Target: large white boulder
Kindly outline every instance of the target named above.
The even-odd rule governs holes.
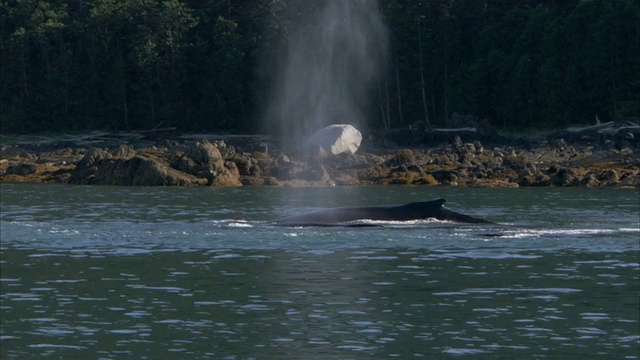
[[[347,124],[335,124],[324,128],[320,129],[314,133],[304,142],[304,146],[307,151],[316,152],[320,151],[322,153],[336,155],[344,153],[353,154],[357,151],[362,140],[362,134],[354,127]]]

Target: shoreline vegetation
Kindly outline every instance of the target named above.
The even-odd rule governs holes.
[[[0,182],[56,183],[92,185],[186,186],[367,186],[392,185],[503,188],[546,186],[551,187],[603,187],[640,188],[640,133],[635,123],[626,130],[610,136],[599,126],[573,128],[571,132],[561,132],[534,139],[518,139],[501,136],[474,139],[461,133],[428,145],[396,144],[384,139],[366,139],[356,154],[332,156],[308,155],[292,155],[279,139],[267,136],[247,135],[181,134],[170,128],[138,132],[118,133],[96,132],[79,135],[33,136],[10,136],[5,134],[0,137]]]
[[[298,77],[293,94],[305,96],[317,105],[319,98],[307,86],[311,72],[330,89],[350,81],[370,83],[357,105],[367,123],[353,123],[357,127],[388,131],[421,120],[434,127],[449,126],[454,113],[470,114],[490,121],[494,126],[522,131],[559,128],[599,116],[603,121],[627,121],[640,115],[640,3],[636,0],[504,1],[408,1],[386,0],[377,2],[388,40],[383,67],[377,76],[358,78],[353,63],[335,70],[323,55],[290,70],[289,54],[309,54],[323,28],[313,20],[329,4],[351,3],[354,10],[371,12],[372,1],[283,0],[255,1],[24,0],[0,2],[0,127],[3,133],[78,132],[98,130],[127,131],[151,128],[160,122],[184,132],[249,133],[280,132],[276,129],[304,119],[292,113],[311,111],[302,102],[283,107],[279,100],[292,98],[281,89],[289,70]],[[346,46],[370,25],[368,21],[343,21],[328,48],[333,53],[345,54]],[[324,117],[325,122],[346,122],[348,118],[339,112],[336,118]],[[336,103],[342,98],[330,96],[340,91],[332,90],[325,95]]]

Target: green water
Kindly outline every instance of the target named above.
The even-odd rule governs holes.
[[[1,184],[0,246],[0,359],[57,358],[134,359],[249,359],[528,358],[579,358],[636,359],[640,357],[640,193],[636,190],[606,189],[444,189],[393,187],[302,189],[254,188],[241,189],[88,187]],[[268,226],[273,219],[327,206],[389,204],[432,199],[446,197],[450,209],[495,221],[500,225],[462,225],[430,221],[384,224],[379,228],[284,228]]]

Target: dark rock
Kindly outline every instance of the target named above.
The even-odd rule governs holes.
[[[535,186],[536,184],[536,179],[534,175],[524,175],[526,176],[522,176],[519,183],[522,186]]]
[[[11,175],[11,174],[15,175],[24,176],[34,174],[37,172],[37,168],[35,164],[31,163],[17,163],[19,164],[14,164],[9,166],[6,171],[4,175]]]
[[[114,154],[124,157],[115,157],[103,149],[93,148],[88,150],[72,172],[68,182],[74,184],[117,185],[137,185],[146,186],[169,185],[205,185],[207,180],[176,170],[159,159],[137,155],[130,157],[133,148],[121,147]]]
[[[240,179],[244,187],[245,186],[260,186],[265,184],[265,179],[260,177],[245,176]]]
[[[407,165],[415,163],[416,161],[415,155],[412,150],[408,149],[402,149],[397,152],[394,156],[385,162],[385,165],[390,167],[394,166],[403,165]]]
[[[277,171],[280,165],[277,161],[271,158],[267,157],[261,157],[256,159],[256,166],[251,168],[251,174],[260,174],[260,176],[273,176]],[[285,165],[289,163],[284,163],[281,165]],[[263,153],[254,153],[257,154],[265,154]]]
[[[307,169],[299,174],[298,178],[304,180],[310,181],[314,181],[329,182],[331,179],[325,167],[318,164],[319,165],[312,166]]]
[[[606,183],[608,185],[614,185],[619,183],[620,181],[620,177],[618,174],[618,172],[612,169],[608,169],[603,171],[599,174],[598,179],[599,180]]]
[[[198,141],[190,146],[187,150],[185,156],[192,160],[195,164],[195,166],[187,171],[188,172],[195,175],[202,173],[222,171],[224,168],[224,160],[221,154],[217,148],[206,140]]]
[[[242,183],[239,178],[230,172],[229,171],[218,174],[214,174],[213,180],[209,182],[208,185],[213,186],[242,186]]]
[[[550,168],[548,172],[550,175],[550,181],[551,185],[563,187],[574,186],[577,181],[577,174],[575,170],[570,168],[564,167],[557,165],[555,165]]]
[[[620,181],[615,185],[618,186],[631,187],[636,188],[640,188],[640,172],[636,167],[636,170],[633,170],[625,171],[621,174],[620,175]]]
[[[225,161],[224,164],[225,167],[231,175],[237,178],[241,177],[240,176],[239,170],[235,163],[231,161]]]
[[[433,186],[437,185],[440,183],[430,174],[422,174],[413,180],[412,184],[416,185],[420,185]]]
[[[35,161],[37,158],[37,156],[28,150],[23,148],[7,145],[2,145],[0,148],[0,157],[4,157],[23,158],[30,161]]]
[[[104,159],[111,158],[111,154],[102,149],[96,148],[90,148],[76,165],[68,181],[72,184],[92,184],[99,165]]]
[[[240,175],[243,176],[258,176],[255,172],[256,167],[251,157],[247,156],[240,156],[236,155],[232,160],[236,166]],[[255,169],[252,171],[252,167]]]
[[[236,154],[236,150],[234,146],[226,144],[224,140],[215,140],[212,145],[217,148],[221,155],[224,159],[228,159],[233,158]]]
[[[262,176],[263,172],[259,166],[257,165],[252,165],[249,170],[249,171],[248,175],[253,176]]]
[[[175,169],[195,176],[199,178],[207,179],[207,185],[214,186],[242,186],[241,182],[239,178],[242,173],[234,161],[225,161],[218,148],[206,140],[202,140],[190,145],[186,150],[184,155],[174,160],[170,165]],[[231,151],[230,148],[223,145],[229,154],[235,155],[235,150]],[[223,142],[217,142],[222,146]]]
[[[494,188],[518,188],[519,184],[518,183],[505,180],[501,179],[475,179],[467,186],[471,187]]]
[[[268,176],[264,178],[264,185],[271,186],[283,186],[284,184],[283,182],[276,178],[271,176]]]
[[[596,177],[593,173],[587,173],[581,180],[580,178],[579,184],[580,186],[585,187],[592,188],[600,186],[600,183]]]
[[[196,172],[196,170],[194,170],[197,166],[197,165],[194,160],[188,157],[184,156],[179,156],[181,157],[176,158],[171,162],[170,166],[175,169],[179,171],[181,171],[189,173]],[[198,169],[198,171],[202,171],[202,169]]]
[[[439,170],[431,172],[431,174],[438,182],[443,183],[448,183],[457,182],[458,180],[458,176],[456,172],[455,171],[445,170]]]
[[[131,145],[122,145],[113,153],[113,157],[117,158],[128,159],[129,159],[136,155],[136,151],[134,149]]]
[[[407,166],[404,164],[392,169],[391,172],[408,172],[408,170]]]
[[[304,171],[304,167],[300,163],[296,162],[290,162],[288,163],[281,164],[275,169],[274,173],[275,177],[281,180],[290,180],[296,178],[298,173]]]
[[[335,183],[335,185],[344,186],[356,186],[361,185],[360,181],[354,176],[348,175],[342,174],[344,175],[337,176],[332,179]]]
[[[102,161],[98,167],[94,178],[91,183],[98,185],[123,185],[146,186],[170,186],[205,185],[206,180],[198,178],[194,176],[174,169],[162,162],[156,159],[148,158],[137,155],[129,159],[106,159]]]

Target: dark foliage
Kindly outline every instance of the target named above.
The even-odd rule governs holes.
[[[256,132],[268,99],[272,53],[278,52],[297,11],[313,11],[314,0],[307,0],[309,6],[300,6],[301,0],[12,0],[0,2],[0,126],[3,132],[66,131],[148,129],[158,125],[175,126],[184,131]],[[381,79],[371,113],[378,114],[368,125],[373,128],[390,128],[427,120],[431,125],[445,125],[453,113],[467,113],[488,119],[497,126],[519,129],[559,127],[571,123],[592,121],[596,115],[604,121],[640,116],[640,2],[633,0],[527,1],[517,0],[381,0],[380,5],[390,32],[391,44],[387,73]]]

